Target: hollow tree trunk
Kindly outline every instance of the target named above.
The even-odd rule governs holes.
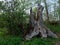
[[[54,38],[58,38],[57,35],[53,33],[52,31],[50,31],[50,29],[49,29],[43,24],[43,19],[42,19],[42,12],[44,8],[42,5],[38,4],[38,7],[37,7],[37,13],[35,14],[32,12],[32,8],[30,9],[30,25],[31,25],[31,27],[33,27],[33,29],[30,30],[29,34],[26,35],[25,38],[26,40],[30,40],[33,37],[37,35],[40,34],[42,38],[47,38],[47,36],[50,36]],[[35,16],[37,14],[37,16]],[[34,18],[35,17],[35,18]]]

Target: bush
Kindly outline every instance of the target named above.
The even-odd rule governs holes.
[[[23,34],[23,29],[24,31],[23,26],[24,25],[26,25],[25,21],[26,23],[26,18],[22,15],[26,15],[27,14],[23,11],[15,11],[13,12],[7,12],[3,14],[1,14],[0,23],[0,27],[4,27],[8,28],[8,33],[11,34],[16,35]]]

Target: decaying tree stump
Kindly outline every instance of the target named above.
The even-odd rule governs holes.
[[[38,4],[38,5],[36,13],[33,12],[31,7],[30,12],[30,26],[34,28],[29,31],[31,32],[24,37],[26,38],[24,39],[29,40],[33,37],[39,34],[40,34],[42,38],[47,38],[47,36],[50,36],[54,38],[58,38],[56,34],[55,34],[43,24],[42,13],[42,12],[44,8],[42,5]]]

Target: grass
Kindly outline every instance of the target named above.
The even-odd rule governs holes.
[[[38,38],[34,38],[30,41],[24,43],[27,45],[53,45],[55,44],[51,42],[55,42],[59,39],[53,39],[49,38],[45,39]]]
[[[51,29],[53,31],[57,33],[60,33],[60,24],[54,25],[52,25],[48,24],[47,27]]]
[[[20,45],[21,41],[21,37],[10,36],[6,36],[4,37],[0,37],[0,45]]]
[[[0,34],[0,45],[55,45],[56,42],[60,41],[60,39],[50,38],[41,39],[40,37],[35,37],[30,40],[31,41],[23,40],[25,39],[20,36],[14,36],[10,35],[6,36],[8,35],[2,36],[2,34]],[[60,25],[47,25],[47,27],[48,27],[55,32],[60,33]],[[4,28],[0,28],[0,30],[7,30]]]
[[[51,38],[43,39],[35,37],[31,40],[29,41],[25,40],[24,41],[22,37],[16,36],[3,36],[5,37],[0,37],[0,45],[49,45],[47,44],[52,45],[53,45],[55,44],[51,42],[55,42],[60,40],[58,39]]]

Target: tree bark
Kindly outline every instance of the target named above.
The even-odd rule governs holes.
[[[49,17],[48,14],[49,16],[48,9],[47,5],[46,0],[44,0],[46,12],[47,18],[48,23],[49,21]]]
[[[32,27],[34,28],[30,30],[29,35],[28,33],[25,37],[26,40],[29,40],[33,37],[39,34],[40,34],[42,38],[47,38],[47,36],[50,36],[54,38],[58,38],[56,34],[55,34],[51,31],[49,31],[51,30],[47,28],[43,23],[42,12],[44,8],[42,5],[38,4],[37,11],[38,12],[35,14],[32,12],[32,7],[30,10],[30,23],[31,27]],[[38,15],[36,16],[35,17],[36,14]]]

